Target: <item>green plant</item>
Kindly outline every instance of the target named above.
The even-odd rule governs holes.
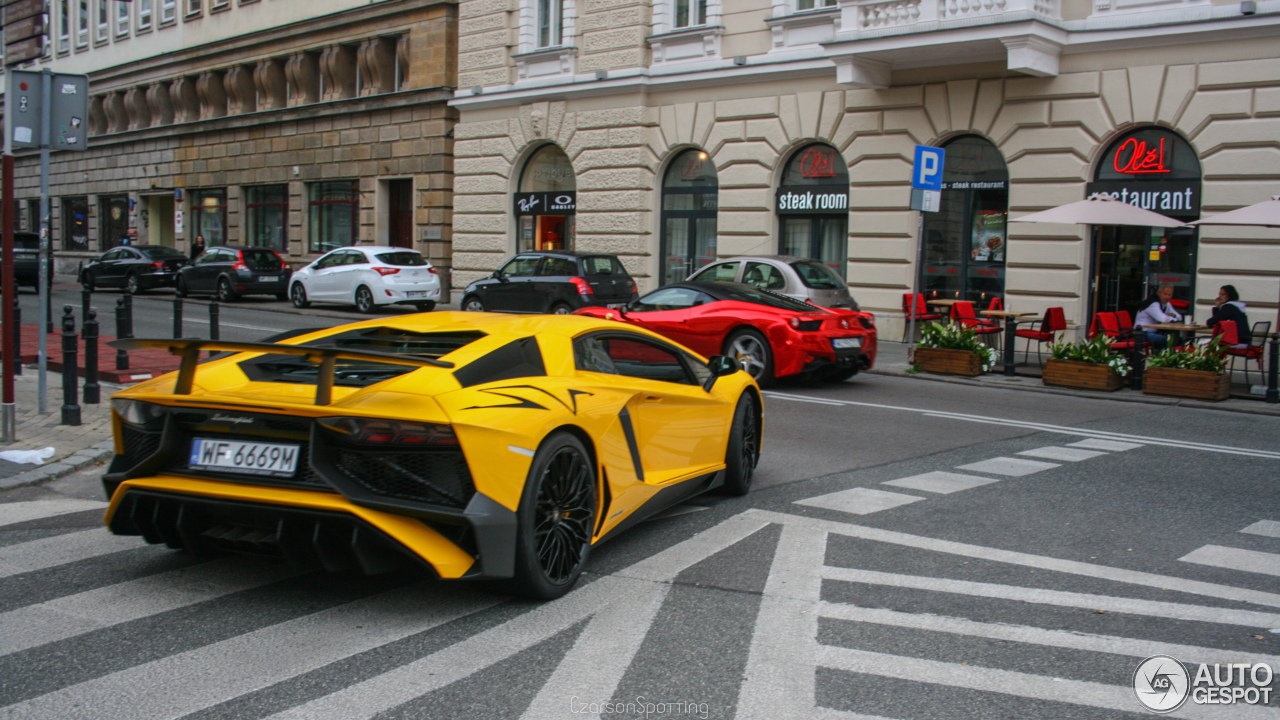
[[[1227,362],[1227,358],[1220,348],[1220,338],[1216,337],[1204,347],[1187,346],[1182,348],[1169,347],[1148,360],[1148,366],[1213,372],[1219,374],[1224,374]]]
[[[1050,345],[1053,359],[1057,360],[1081,362],[1107,365],[1121,377],[1127,376],[1131,370],[1130,366],[1125,358],[1115,353],[1111,348],[1109,338],[1102,333],[1089,340],[1066,343],[1056,343]]]
[[[943,325],[929,321],[922,327],[922,338],[918,347],[928,348],[966,350],[978,355],[982,360],[982,370],[987,373],[998,360],[998,354],[995,349],[980,342],[972,330],[960,324]]]

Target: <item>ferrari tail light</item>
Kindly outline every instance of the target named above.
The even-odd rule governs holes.
[[[344,417],[321,418],[316,421],[319,425],[356,443],[385,446],[390,445],[406,445],[427,446],[440,445],[455,446],[459,443],[450,425],[444,424],[422,423],[376,418]]]
[[[817,331],[822,327],[823,319],[817,319],[803,320],[798,316],[792,316],[789,321],[790,325],[794,328],[801,331]]]
[[[249,269],[244,262],[243,250],[238,251],[237,257],[237,261],[232,265],[232,269],[236,270],[245,271]]]
[[[400,271],[399,268],[383,267],[375,267],[372,269],[379,273],[383,277],[396,274]]]
[[[573,277],[569,279],[575,286],[579,295],[592,295],[593,291],[587,282],[581,277]]]

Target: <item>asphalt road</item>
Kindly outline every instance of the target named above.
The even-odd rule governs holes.
[[[204,562],[101,530],[101,510],[101,494],[95,471],[0,495],[0,714],[7,718],[280,718],[354,720],[360,718],[957,718],[1134,718],[1149,716],[1132,688],[1137,667],[1148,656],[1168,655],[1188,664],[1243,662],[1280,670],[1280,504],[1276,499],[1280,418],[989,389],[878,375],[835,386],[784,384],[767,392],[765,450],[755,492],[742,499],[699,498],[596,549],[582,585],[562,600],[541,605],[514,601],[480,587],[413,577],[292,576],[281,566],[243,557]],[[1172,717],[1280,718],[1280,682],[1272,680],[1269,707],[1184,704]]]

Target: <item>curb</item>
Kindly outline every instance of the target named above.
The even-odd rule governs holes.
[[[111,458],[114,453],[113,440],[109,439],[95,444],[89,448],[77,452],[56,462],[50,463],[12,477],[0,479],[0,491],[33,485],[62,477]]]

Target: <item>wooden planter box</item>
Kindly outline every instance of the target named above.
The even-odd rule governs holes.
[[[1229,398],[1229,375],[1211,372],[1159,367],[1145,369],[1143,393],[1148,394],[1169,396],[1211,401],[1220,401]]]
[[[1122,387],[1122,378],[1106,364],[1050,359],[1044,362],[1042,381],[1046,385],[1112,392]]]
[[[979,356],[966,350],[927,348],[916,347],[914,356],[915,362],[919,364],[923,371],[939,374],[947,374],[967,376],[976,376],[982,374],[982,362]]]

